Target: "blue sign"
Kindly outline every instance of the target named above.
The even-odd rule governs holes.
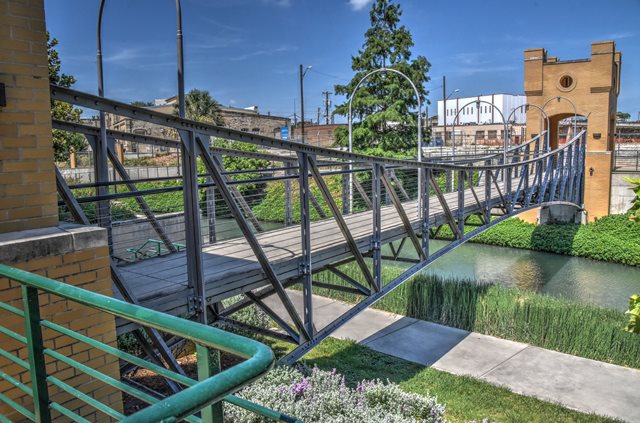
[[[281,139],[284,140],[288,140],[289,138],[289,128],[286,126],[282,127],[281,128]]]

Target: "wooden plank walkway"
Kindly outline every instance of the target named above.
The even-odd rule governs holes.
[[[143,306],[175,315],[184,315],[188,312],[186,299],[191,293],[187,285],[186,253],[182,252],[140,261],[119,268],[123,277]],[[255,256],[244,238],[235,238],[204,247],[202,253],[204,273],[208,296],[212,303],[268,284]],[[299,266],[301,254],[300,225],[261,233],[257,237],[274,269],[283,283],[299,276]],[[311,222],[312,268],[314,272],[321,270],[329,264],[352,256],[334,218]],[[344,217],[360,251],[365,253],[371,250],[372,222],[372,210]],[[393,205],[381,207],[382,238],[382,245],[401,239],[406,236],[401,220]],[[430,196],[430,225],[435,226],[446,223],[446,216],[436,196]],[[417,201],[407,201],[403,206],[416,232],[420,231],[421,224],[418,212]],[[479,208],[471,191],[467,189],[465,193],[465,216],[478,212]],[[443,194],[452,213],[456,217],[458,206],[458,192]],[[480,185],[474,189],[481,204],[484,204],[485,187]],[[500,197],[493,186],[492,199],[495,204]],[[122,327],[118,331],[126,331],[130,328]]]

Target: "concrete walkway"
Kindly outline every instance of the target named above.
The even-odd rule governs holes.
[[[376,351],[458,375],[467,375],[499,386],[503,386],[517,393],[560,404],[569,408],[631,422],[640,422],[640,408],[636,406],[639,397],[640,371],[556,352],[524,344],[466,331],[372,309],[367,309],[336,331],[333,336],[340,339],[351,339]],[[349,309],[348,304],[314,295],[314,318],[319,329]],[[284,309],[273,295],[266,303],[284,316]],[[300,292],[288,291],[297,308],[302,309],[302,297]]]

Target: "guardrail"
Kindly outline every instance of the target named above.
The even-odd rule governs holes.
[[[614,151],[614,160],[613,169],[615,173],[615,171],[622,172],[627,171],[636,172],[640,172],[640,149],[622,149],[616,148]]]
[[[294,422],[298,420],[232,395],[244,386],[260,377],[272,367],[274,360],[273,352],[262,343],[212,327],[162,313],[79,288],[29,272],[0,264],[0,276],[21,284],[23,310],[0,301],[0,309],[22,317],[25,324],[25,337],[0,324],[0,333],[24,344],[28,352],[28,362],[0,347],[0,356],[29,371],[32,383],[28,386],[5,372],[0,372],[0,377],[33,398],[33,411],[0,393],[0,402],[4,402],[30,421],[51,422],[51,409],[56,411],[72,421],[89,422],[84,417],[51,400],[49,396],[49,386],[53,386],[77,398],[99,412],[116,420],[129,423],[142,422],[175,422],[183,419],[189,422],[214,422],[212,406],[222,400],[277,421]],[[196,346],[198,359],[198,374],[208,375],[197,381],[93,339],[40,317],[39,291],[46,292],[79,304],[194,342]],[[46,328],[71,338],[76,342],[85,344],[95,349],[156,373],[186,388],[165,399],[160,399],[66,356],[44,345],[41,328]],[[51,360],[60,362],[92,378],[149,404],[147,408],[127,416],[48,373],[44,362]],[[243,357],[245,361],[212,376],[209,367],[208,352],[210,348],[221,350]],[[0,414],[0,421],[11,421]]]

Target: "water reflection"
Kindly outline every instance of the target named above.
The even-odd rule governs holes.
[[[628,299],[631,294],[640,292],[640,268],[602,262],[581,258],[524,250],[467,243],[433,263],[425,272],[443,276],[470,279],[485,283],[497,282],[508,286],[529,289],[559,297],[625,310],[628,304]],[[444,241],[431,241],[432,252],[448,244]],[[402,255],[411,256],[410,248],[405,248]]]

